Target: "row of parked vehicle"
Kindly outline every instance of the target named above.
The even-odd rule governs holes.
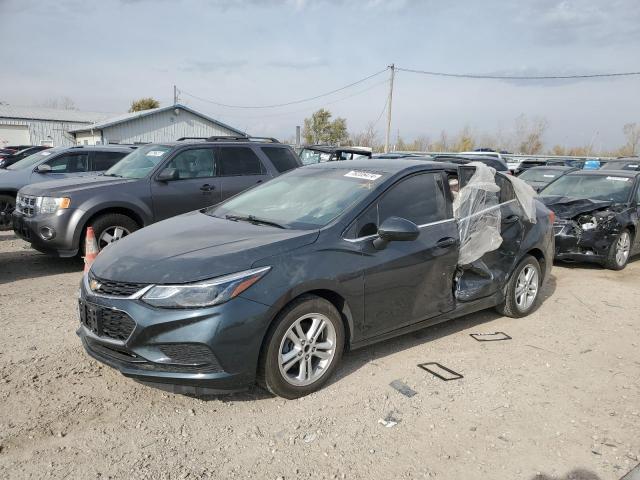
[[[28,184],[18,189],[16,209],[11,215],[14,231],[41,251],[66,256],[82,254],[84,231],[92,225],[103,249],[82,281],[79,302],[80,326],[78,333],[88,354],[137,380],[178,391],[202,393],[239,390],[257,382],[273,393],[291,399],[321,389],[338,366],[343,352],[486,308],[493,308],[510,317],[528,316],[536,307],[555,258],[599,261],[609,268],[622,269],[640,246],[636,236],[640,201],[639,172],[574,170],[549,184],[538,197],[533,189],[508,171],[489,168],[491,155],[472,154],[443,158],[415,155],[370,158],[372,154],[312,146],[298,156],[291,148],[272,139],[214,138],[130,147],[127,155],[101,175],[87,174],[91,161],[78,177]],[[32,175],[55,176],[53,165],[35,162],[24,167]],[[73,148],[64,150],[75,154],[84,149]],[[0,170],[0,181],[11,172]]]

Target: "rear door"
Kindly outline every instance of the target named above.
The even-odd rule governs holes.
[[[401,180],[391,187],[358,218],[350,230],[356,241],[361,243],[364,263],[365,304],[365,337],[373,337],[438,315],[454,309],[453,290],[453,281],[458,255],[458,230],[452,215],[450,201],[445,193],[444,177],[440,172],[416,174]],[[420,234],[416,241],[391,242],[382,250],[374,249],[373,242],[378,226],[391,216],[405,218],[419,226]]]
[[[178,179],[167,181],[159,181],[154,177],[151,183],[151,189],[153,202],[154,214],[156,221],[168,218],[176,215],[210,206],[220,202],[221,196],[220,179],[216,176],[215,167],[215,149],[210,147],[197,147],[179,151],[171,160],[169,160],[160,171],[169,168],[175,169],[178,174]]]
[[[131,152],[123,151],[92,151],[90,158],[90,171],[101,172],[108,170],[110,168]]]
[[[223,146],[216,149],[216,165],[221,184],[221,200],[225,200],[245,190],[271,178],[266,168],[258,156],[250,146]]]

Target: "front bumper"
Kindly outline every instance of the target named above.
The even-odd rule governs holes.
[[[199,309],[166,309],[154,308],[135,298],[96,296],[88,288],[85,275],[82,284],[80,298],[80,309],[95,309],[101,313],[94,315],[86,311],[80,316],[84,318],[77,331],[88,354],[97,360],[119,371],[124,375],[142,382],[160,386],[178,393],[201,393],[230,392],[245,389],[255,382],[255,376],[262,340],[270,319],[268,306],[239,296],[226,303],[214,307]],[[127,320],[131,325],[115,325],[113,318]]]
[[[31,244],[33,248],[42,252],[62,257],[71,257],[77,255],[79,247],[75,237],[79,236],[76,231],[81,225],[81,220],[85,212],[78,209],[63,209],[54,214],[28,216],[16,210],[12,215],[12,226],[16,235]],[[54,232],[54,236],[47,240],[42,234],[43,228]]]
[[[602,263],[605,261],[609,253],[611,246],[617,237],[616,233],[602,230],[603,229],[583,230],[578,226],[576,222],[569,221],[567,222],[557,222],[554,225],[555,243],[555,259],[559,260],[568,261]]]

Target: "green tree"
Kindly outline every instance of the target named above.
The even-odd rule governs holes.
[[[323,108],[313,113],[311,117],[304,120],[304,126],[302,134],[306,144],[339,144],[348,140],[349,136],[347,130],[346,120],[343,118],[338,118],[331,120],[332,115],[330,111]]]
[[[129,112],[136,112],[156,108],[158,108],[160,105],[159,101],[151,97],[146,97],[133,101],[129,110]]]

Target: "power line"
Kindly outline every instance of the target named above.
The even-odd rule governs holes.
[[[514,80],[529,80],[582,79],[613,77],[638,76],[640,72],[626,72],[614,73],[592,74],[566,75],[551,75],[529,76],[502,75],[468,74],[461,74],[438,72],[411,69],[396,67],[396,70],[411,73],[433,76],[461,78],[476,79],[491,79]]]
[[[303,103],[325,97],[344,90],[362,83],[385,72],[388,68],[388,67],[383,70],[377,72],[361,79],[344,86],[322,94],[311,97],[288,102],[278,104],[250,106],[248,105],[236,105],[226,104],[194,95],[186,91],[181,89],[180,92],[197,99],[203,101],[222,107],[228,108],[247,109],[258,109],[275,108],[293,105]]]

